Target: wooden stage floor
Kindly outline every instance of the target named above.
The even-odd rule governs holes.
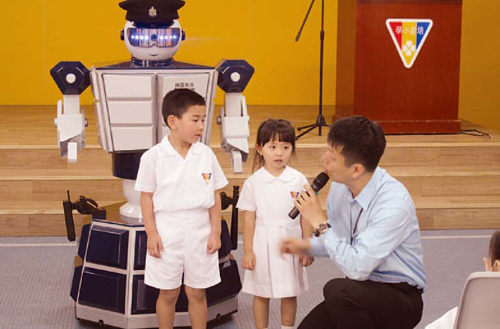
[[[57,115],[55,105],[53,106],[0,106],[0,145],[6,146],[23,145],[57,146],[57,135],[54,125],[54,120]],[[289,120],[296,127],[307,125],[315,122],[318,112],[317,106],[291,106],[287,105],[271,106],[264,106],[249,106],[250,126],[250,146],[255,143],[256,132],[260,123],[267,118],[281,118]],[[463,121],[461,129],[478,129],[488,133],[494,138],[490,139],[460,134],[414,135],[387,135],[387,144],[402,143],[408,144],[421,143],[468,143],[495,144],[500,142],[500,132],[482,127]],[[85,114],[89,121],[89,126],[86,131],[87,137],[87,146],[98,145],[95,124],[94,111],[90,105],[84,106]],[[328,129],[323,128],[323,136],[318,136],[318,128],[299,139],[299,144],[305,145],[310,144],[322,144],[326,142],[326,136]],[[211,147],[220,147],[220,140],[219,129],[214,120],[212,124],[212,130]],[[335,112],[333,106],[326,106],[323,110],[324,117],[329,122]],[[216,106],[216,115],[221,107]]]
[[[65,235],[61,200],[66,199],[66,189],[72,191],[73,199],[80,194],[93,198],[101,205],[111,204],[123,200],[122,182],[111,174],[111,157],[98,146],[92,107],[84,106],[90,127],[86,129],[87,147],[80,153],[77,164],[69,164],[59,156],[54,119],[57,115],[55,106],[0,106],[0,236]],[[427,135],[387,135],[388,145],[380,165],[385,168],[408,188],[414,200],[422,229],[464,229],[500,227],[500,132],[463,122],[462,129],[476,129],[488,133],[492,138],[459,134]],[[211,144],[230,182],[226,192],[232,194],[231,185],[241,185],[251,173],[256,131],[261,121],[267,118],[286,118],[296,127],[316,122],[317,106],[249,106],[251,138],[249,160],[245,163],[243,174],[232,174],[231,158],[220,147],[219,127],[213,122]],[[292,165],[311,179],[321,171],[321,157],[326,149],[326,137],[328,130],[323,130],[323,136],[318,136],[317,128],[299,140],[297,144],[297,156]],[[329,120],[334,113],[334,108],[330,106],[324,109],[325,118]],[[75,215],[76,225],[81,225],[81,216]],[[320,197],[325,207],[326,193],[321,193]]]

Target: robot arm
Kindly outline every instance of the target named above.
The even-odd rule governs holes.
[[[218,86],[226,92],[224,107],[221,108],[221,113],[217,123],[221,125],[221,137],[222,145],[227,153],[231,153],[233,164],[233,171],[236,173],[242,173],[242,163],[247,161],[249,150],[248,142],[249,136],[249,117],[247,111],[246,100],[242,93],[250,80],[254,72],[254,68],[244,60],[225,60],[217,65],[218,77]]]
[[[61,62],[51,69],[51,75],[63,94],[63,101],[59,100],[57,106],[57,117],[55,120],[55,125],[57,129],[58,142],[61,153],[61,157],[67,156],[69,162],[76,162],[77,158],[77,152],[85,147],[85,127],[89,126],[85,117],[83,107],[80,112],[80,95],[90,84],[89,72],[83,64],[79,62]]]
[[[226,152],[231,154],[233,161],[233,171],[236,173],[242,173],[242,163],[247,161],[249,150],[248,144],[249,134],[249,117],[248,117],[245,97],[240,93],[227,93],[225,96],[225,100],[224,107],[221,108],[220,121],[221,126],[222,144]]]

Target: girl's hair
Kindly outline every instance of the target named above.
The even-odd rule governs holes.
[[[292,155],[296,154],[295,153],[295,131],[290,122],[286,120],[282,119],[267,119],[261,123],[259,127],[257,132],[256,145],[256,149],[255,153],[253,166],[252,171],[261,167],[264,166],[264,157],[257,152],[257,147],[262,147],[269,142],[275,140],[282,142],[290,143],[292,146]]]
[[[489,258],[492,270],[495,271],[500,271],[500,230],[498,230],[494,232],[490,241],[489,252]]]

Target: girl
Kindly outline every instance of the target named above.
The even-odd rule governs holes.
[[[489,250],[489,257],[483,259],[485,266],[485,271],[490,272],[500,272],[500,231],[498,230],[493,233],[490,241]],[[446,313],[441,317],[432,323],[426,326],[426,329],[453,329],[458,310],[457,306]]]
[[[312,235],[312,227],[298,216],[294,221],[287,215],[294,206],[293,201],[303,189],[303,185],[308,183],[306,177],[298,171],[287,166],[288,161],[295,152],[295,132],[289,121],[270,119],[263,122],[258,129],[254,167],[260,168],[245,181],[237,207],[244,211],[244,227],[243,242],[244,246],[243,265],[245,273],[242,291],[254,295],[253,308],[255,325],[259,329],[264,329],[268,327],[269,304],[270,298],[281,298],[281,320],[282,328],[294,328],[297,304],[296,297],[307,289],[307,278],[304,266],[309,266],[313,261],[313,257],[287,254],[280,255],[280,241],[286,237],[307,238]]]

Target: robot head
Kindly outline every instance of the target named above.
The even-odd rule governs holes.
[[[128,49],[134,60],[160,62],[168,62],[177,51],[184,36],[183,32],[178,21],[174,20],[172,25],[168,26],[163,25],[152,27],[136,24],[129,21],[126,23],[123,32],[123,38]]]
[[[132,60],[135,64],[147,66],[160,66],[173,61],[173,56],[179,48],[180,44],[184,37],[184,34],[177,20],[179,18],[178,11],[186,3],[182,0],[126,0],[119,3],[120,7],[127,11],[126,18],[127,22],[122,33],[122,39],[124,40],[129,51],[132,55]]]

